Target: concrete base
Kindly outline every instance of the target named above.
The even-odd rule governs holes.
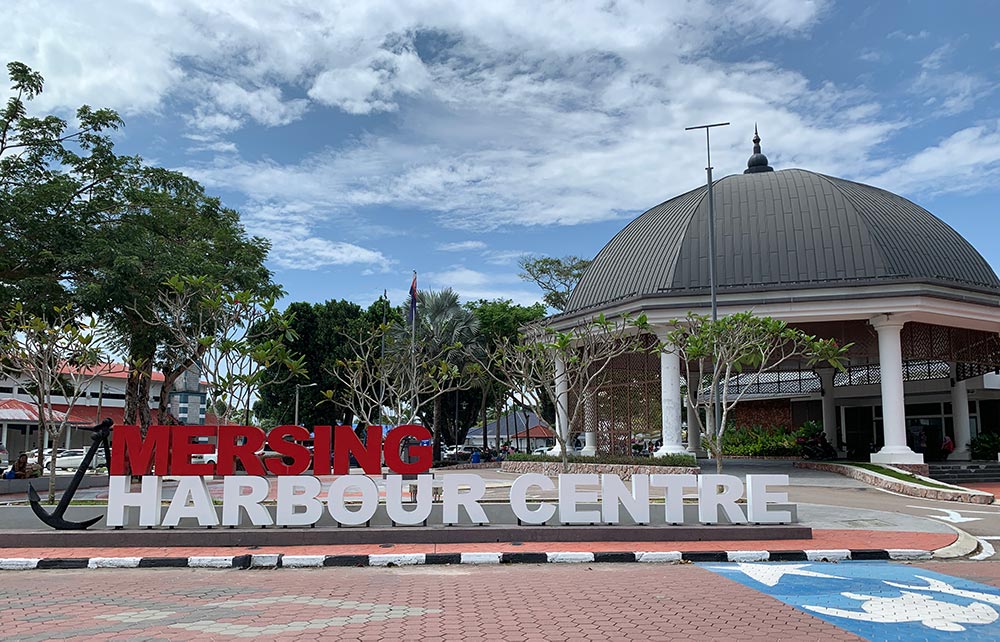
[[[908,448],[902,448],[889,451],[886,447],[878,452],[871,454],[870,459],[871,463],[886,464],[924,464],[924,459],[922,454],[914,452]]]
[[[681,444],[674,445],[664,444],[653,453],[653,457],[660,457],[677,454],[692,454]]]
[[[596,447],[584,447],[578,454],[579,456],[588,457],[595,457],[597,454]]]
[[[49,478],[47,476],[38,478],[11,480],[0,479],[0,495],[21,495],[18,500],[27,500],[29,483],[44,498],[48,491],[49,483]],[[107,486],[109,477],[105,475],[92,474],[84,476],[78,488],[88,488],[102,486]],[[55,487],[57,491],[65,490],[74,477],[67,475],[57,475]]]
[[[612,541],[633,542],[785,540],[812,538],[812,528],[800,526],[717,526],[485,526],[481,527],[315,528],[290,528],[270,527],[265,529],[193,528],[134,530],[55,531],[51,530],[25,531],[22,537],[0,537],[0,549],[27,546],[42,548],[113,548],[261,546],[353,545],[370,544],[440,544],[455,543]]]
[[[947,457],[947,461],[971,461],[971,451],[967,449],[956,449]]]

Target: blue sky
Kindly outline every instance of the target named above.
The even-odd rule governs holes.
[[[716,177],[743,171],[755,122],[774,168],[800,167],[881,186],[916,201],[957,229],[998,269],[1000,254],[1000,4],[993,2],[746,0],[730,2],[477,2],[369,0],[342,2],[168,0],[71,2],[6,0],[0,60],[21,60],[42,73],[48,84],[35,109],[67,114],[81,103],[114,108],[126,119],[118,150],[191,174],[242,215],[248,231],[272,239],[270,266],[292,302],[346,298],[366,306],[386,288],[393,302],[403,301],[414,269],[422,289],[452,287],[466,299],[504,297],[526,304],[541,299],[536,287],[517,278],[517,258],[525,254],[594,256],[616,231],[644,210],[704,182],[704,137],[683,127],[722,120],[733,124],[712,134]]]

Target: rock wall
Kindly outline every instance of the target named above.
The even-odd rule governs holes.
[[[564,473],[601,473],[617,475],[624,480],[630,479],[633,474],[700,474],[700,469],[696,467],[674,467],[633,464],[605,464],[569,463],[565,471],[561,462],[547,462],[503,461],[501,471],[515,474],[536,473],[552,476]]]
[[[871,485],[905,495],[930,499],[978,504],[989,504],[994,502],[994,495],[984,492],[957,488],[953,489],[937,488],[908,483],[901,480],[886,476],[854,466],[822,462],[797,462],[794,467],[834,472]],[[893,468],[903,468],[899,464]]]

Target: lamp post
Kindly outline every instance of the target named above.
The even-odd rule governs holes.
[[[299,393],[301,388],[308,388],[317,386],[319,384],[314,382],[309,384],[295,384],[295,392],[294,415],[294,425],[299,426]]]
[[[709,209],[709,277],[710,283],[711,317],[714,323],[718,318],[717,307],[717,287],[716,266],[717,258],[715,220],[713,189],[713,181],[710,148],[710,128],[722,126],[729,126],[728,122],[686,127],[685,131],[700,129],[704,129],[706,135],[707,171],[707,193]],[[713,390],[714,405],[713,412],[713,424],[714,434],[718,436],[718,432],[721,410],[721,402],[718,395],[718,390]]]

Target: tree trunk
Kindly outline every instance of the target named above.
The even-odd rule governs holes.
[[[434,399],[432,427],[433,427],[434,442],[433,451],[435,460],[440,461],[441,457],[441,430],[442,398],[439,396]]]
[[[129,425],[139,425],[142,435],[145,436],[152,422],[149,406],[149,399],[150,381],[152,374],[152,358],[147,356],[140,356],[131,360],[133,364],[139,363],[130,367],[127,383],[124,422]]]
[[[484,386],[482,394],[480,409],[481,423],[483,431],[483,450],[488,449],[488,440],[486,426],[487,428],[487,390]]]

